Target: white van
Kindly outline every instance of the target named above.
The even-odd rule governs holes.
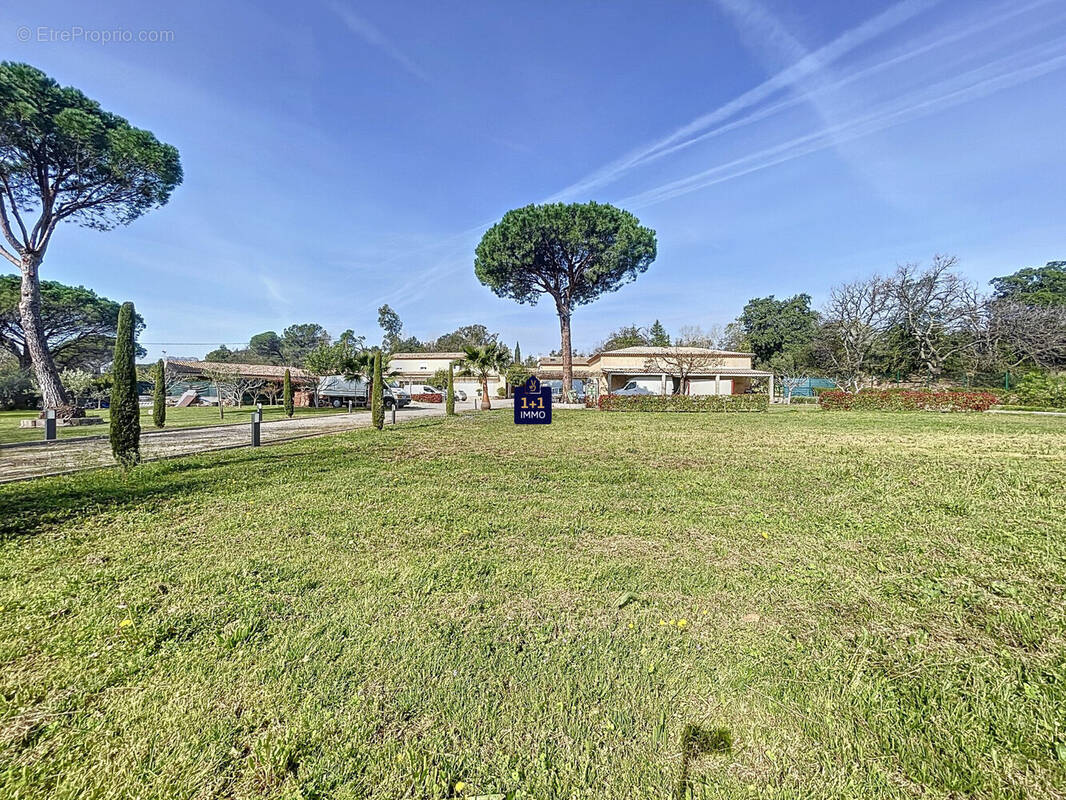
[[[319,382],[317,391],[321,402],[327,403],[337,408],[345,407],[350,400],[355,405],[364,406],[368,405],[368,382],[360,376],[349,380],[340,375],[323,376]],[[386,383],[384,387],[384,405],[387,410],[393,407],[402,408],[410,402],[410,395],[396,395]]]
[[[612,394],[621,395],[658,395],[662,393],[662,382],[660,377],[636,377],[629,380],[621,389],[611,392]]]

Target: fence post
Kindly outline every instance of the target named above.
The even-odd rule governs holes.
[[[260,447],[260,434],[261,412],[252,412],[251,435],[251,447]]]
[[[45,441],[54,441],[57,437],[57,430],[56,413],[55,409],[47,409],[45,413]]]
[[[352,401],[348,399],[348,413],[351,414],[352,412]]]

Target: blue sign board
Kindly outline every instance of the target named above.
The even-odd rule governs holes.
[[[531,376],[523,385],[514,388],[514,423],[519,424],[551,424],[552,392],[550,387],[542,386],[536,376]]]

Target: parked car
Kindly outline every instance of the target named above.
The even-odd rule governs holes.
[[[411,395],[424,394],[444,394],[444,390],[431,386],[423,384],[424,385],[413,385],[408,388]]]
[[[622,389],[611,392],[610,394],[631,396],[634,395],[650,395],[659,394],[641,385],[635,380],[629,380]]]
[[[411,400],[411,394],[405,389],[399,386],[399,384],[394,383],[388,384],[388,388],[396,399],[397,407],[402,408],[410,404]]]
[[[454,393],[455,399],[462,402],[467,402],[467,394],[463,389],[455,388]]]
[[[368,382],[360,376],[349,381],[340,375],[321,377],[318,388],[318,395],[321,400],[336,408],[345,407],[349,401],[358,406],[368,406]],[[410,403],[410,395],[400,394],[395,393],[387,383],[383,388],[383,396],[384,406],[388,411],[394,407],[402,408]]]

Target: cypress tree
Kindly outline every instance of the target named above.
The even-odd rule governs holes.
[[[372,398],[371,402],[372,420],[373,425],[380,430],[384,424],[384,403],[382,373],[382,366],[381,351],[375,351],[372,375]]]
[[[165,373],[163,360],[159,359],[155,366],[153,380],[154,378],[153,399],[153,422],[156,428],[162,428],[165,426],[166,412],[166,394]]]
[[[455,415],[455,402],[454,379],[454,365],[449,362],[448,373],[448,377],[446,395],[446,415]]]
[[[286,368],[283,381],[283,400],[285,413],[290,418],[294,415],[294,402],[290,370]]]
[[[127,302],[120,307],[112,368],[112,385],[110,405],[110,440],[113,453],[119,464],[125,467],[131,466],[139,462],[140,413],[137,390],[134,332],[135,316],[133,303]]]
[[[657,318],[649,330],[649,343],[653,346],[661,346],[665,347],[671,345],[671,340],[664,327]]]
[[[514,363],[521,365],[522,363],[521,353],[519,344],[516,340],[516,344],[514,352]]]

